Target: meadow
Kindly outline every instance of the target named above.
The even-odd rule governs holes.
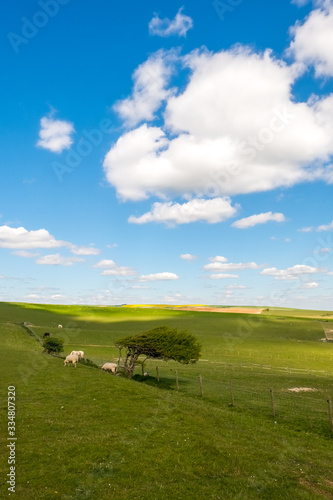
[[[332,433],[329,423],[327,398],[333,395],[333,342],[323,342],[324,328],[333,328],[331,312],[271,308],[258,315],[227,313],[186,311],[162,307],[110,307],[64,306],[0,303],[1,382],[0,447],[0,498],[7,498],[7,387],[15,385],[17,413],[16,499],[143,499],[152,500],[209,498],[214,499],[333,499],[332,452]],[[83,349],[87,357],[99,366],[108,361],[118,361],[118,350],[114,346],[116,339],[162,325],[189,330],[203,343],[202,357],[196,365],[180,365],[174,362],[148,361],[145,368],[151,375],[143,378],[138,366],[134,380],[114,376],[81,363],[76,367],[63,367],[63,360],[46,354],[37,340],[46,331],[65,340],[65,353]],[[37,337],[30,335],[23,322],[29,323]],[[294,392],[300,388],[312,389],[306,392]]]

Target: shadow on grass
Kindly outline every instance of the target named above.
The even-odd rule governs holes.
[[[174,390],[175,388],[175,380],[167,378],[160,377],[159,382],[156,377],[139,375],[140,374],[135,374],[131,379],[137,382],[143,383],[146,385],[157,387],[160,389],[170,390]]]

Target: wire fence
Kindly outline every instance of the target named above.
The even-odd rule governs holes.
[[[222,381],[204,376],[200,374],[190,375],[184,371],[176,369],[166,369],[161,366],[156,366],[154,371],[150,366],[150,373],[146,377],[147,383],[153,382],[158,384],[162,387],[170,389],[192,398],[200,398],[208,402],[237,411],[272,419],[277,425],[282,424],[295,431],[302,431],[311,432],[328,437],[333,437],[332,405],[330,393],[326,389],[301,386],[294,387],[293,383],[310,382],[307,377],[292,378],[288,371],[285,375],[285,379],[281,381],[281,376],[275,379],[277,387],[271,384],[274,380],[262,377],[263,373],[250,372],[251,378],[245,383],[243,377],[237,377],[237,370],[234,371],[235,378],[227,377]],[[136,374],[142,376],[142,370],[137,367]]]

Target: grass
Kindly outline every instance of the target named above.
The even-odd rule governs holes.
[[[124,499],[132,498],[148,500],[185,499],[278,499],[285,500],[333,498],[331,471],[332,441],[327,418],[327,395],[332,394],[332,366],[333,344],[320,342],[323,332],[320,321],[301,311],[284,311],[281,319],[280,312],[270,310],[261,316],[136,308],[103,308],[79,306],[58,306],[0,303],[1,380],[0,447],[5,451],[7,442],[6,416],[7,387],[15,384],[17,395],[17,499]],[[30,322],[39,337],[46,331],[65,339],[65,354],[74,349],[83,349],[89,359],[97,363],[116,360],[118,353],[113,344],[117,338],[162,324],[189,330],[203,342],[202,360],[196,365],[183,366],[175,363],[149,362],[146,367],[152,376],[141,378],[139,368],[134,381],[116,377],[80,363],[77,367],[63,367],[63,360],[43,354],[40,344],[19,323]],[[0,458],[1,471],[0,498],[8,497],[4,478],[8,472],[6,450]],[[294,394],[287,390],[293,387],[312,387],[318,392]],[[270,387],[274,388],[276,417],[271,417]],[[198,373],[203,379],[204,398],[199,395]],[[232,383],[235,405],[231,406],[230,379]],[[175,369],[178,373],[180,391],[176,390]],[[156,365],[159,369],[160,383],[156,379]]]

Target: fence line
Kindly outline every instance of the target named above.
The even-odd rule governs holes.
[[[158,383],[173,380],[175,389],[184,395],[198,397],[208,401],[220,404],[224,403],[229,406],[250,412],[252,411],[264,413],[280,422],[296,426],[297,430],[309,428],[320,434],[333,436],[333,415],[331,399],[322,389],[317,399],[307,393],[293,393],[286,389],[275,390],[276,388],[267,386],[261,390],[257,390],[241,387],[241,383],[231,377],[229,380],[221,381],[204,377],[200,373],[196,376],[181,376],[178,370],[169,370],[166,378],[160,368],[156,366],[159,377]],[[174,376],[170,377],[170,372],[174,372]],[[313,405],[309,412],[309,404]]]

